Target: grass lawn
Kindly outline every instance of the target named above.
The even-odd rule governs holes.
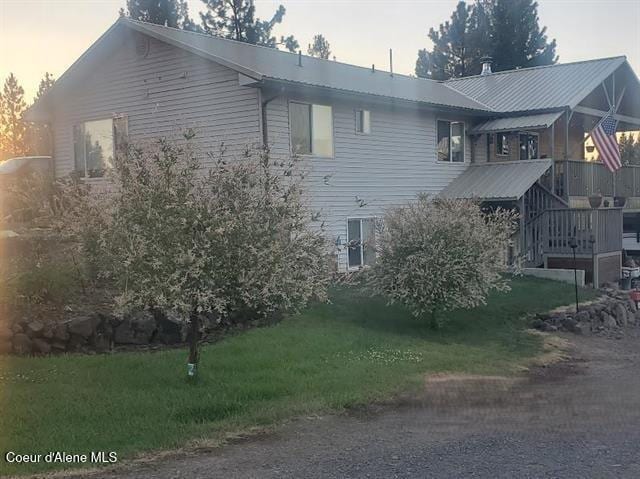
[[[37,472],[61,467],[49,464],[8,465],[4,459],[6,450],[24,453],[116,451],[120,460],[142,451],[179,447],[189,440],[222,438],[225,433],[266,425],[301,414],[341,410],[346,407],[366,403],[420,385],[424,372],[509,373],[540,350],[540,339],[524,332],[523,313],[546,310],[573,301],[573,286],[531,278],[514,279],[511,293],[494,294],[486,307],[452,313],[453,319],[442,330],[434,331],[414,319],[401,307],[385,307],[383,300],[367,298],[352,287],[333,291],[331,304],[317,305],[272,327],[251,330],[203,349],[199,383],[189,385],[185,380],[185,350],[110,355],[37,358],[0,357],[0,474]]]

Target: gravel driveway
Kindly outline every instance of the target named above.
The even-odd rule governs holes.
[[[634,329],[633,336],[618,340],[593,337],[566,336],[573,343],[572,360],[549,367],[534,370],[527,379],[513,384],[499,378],[475,380],[437,378],[429,384],[425,394],[399,403],[344,415],[294,421],[275,433],[237,443],[217,450],[105,471],[91,477],[129,479],[166,478],[176,479],[217,478],[457,478],[640,478],[640,338]]]

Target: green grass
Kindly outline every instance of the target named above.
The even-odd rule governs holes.
[[[9,450],[23,453],[116,451],[120,459],[148,450],[179,447],[189,440],[221,438],[226,433],[272,424],[289,417],[315,412],[333,411],[383,398],[419,385],[426,372],[508,373],[540,350],[540,339],[525,332],[522,315],[572,302],[572,286],[533,278],[518,278],[512,282],[512,292],[492,295],[487,306],[453,313],[451,321],[438,332],[415,320],[401,307],[385,307],[383,300],[367,298],[355,289],[345,288],[332,292],[332,304],[317,305],[272,327],[256,329],[203,348],[199,382],[190,385],[185,379],[185,350],[110,355],[37,358],[0,358],[0,473],[28,473],[61,467],[49,464],[9,465],[4,460],[4,453]]]

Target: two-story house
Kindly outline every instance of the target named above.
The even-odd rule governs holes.
[[[308,185],[313,209],[320,210],[330,242],[336,245],[338,269],[345,271],[375,262],[373,218],[380,216],[388,206],[410,201],[419,193],[480,199],[488,205],[516,206],[522,213],[517,246],[530,266],[564,267],[570,250],[570,238],[575,238],[580,265],[597,284],[619,278],[622,243],[622,210],[617,207],[590,209],[586,198],[599,190],[613,206],[614,196],[627,196],[627,208],[640,208],[640,171],[630,167],[612,176],[599,162],[585,162],[583,144],[589,131],[609,110],[614,112],[620,130],[640,130],[640,83],[624,57],[619,57],[502,72],[440,82],[300,55],[122,18],[102,35],[28,112],[28,119],[51,123],[55,175],[62,176],[76,170],[90,182],[100,183],[118,141],[125,135],[133,142],[175,134],[188,127],[197,132],[193,141],[206,163],[206,152],[217,150],[222,141],[232,153],[250,144],[268,144],[274,155],[301,154],[310,170]]]

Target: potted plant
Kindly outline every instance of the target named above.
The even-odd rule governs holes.
[[[602,203],[603,197],[602,195],[599,191],[598,193],[590,196],[588,198],[591,208],[595,209],[599,208]]]
[[[626,197],[622,196],[615,196],[614,199],[614,207],[619,207],[621,208],[625,206],[626,202]]]

